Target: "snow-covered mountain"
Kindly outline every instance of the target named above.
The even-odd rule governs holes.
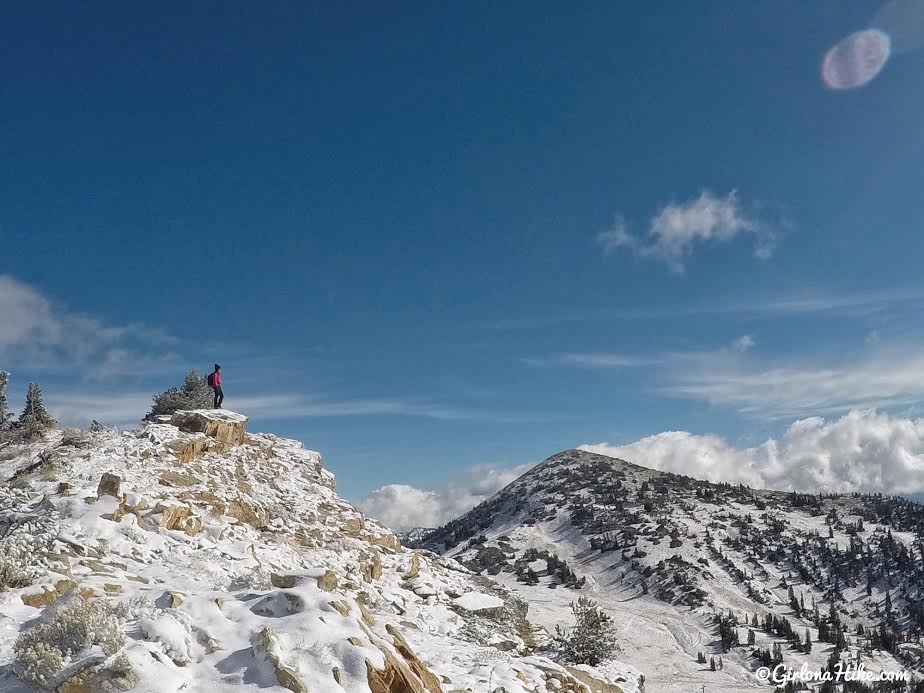
[[[638,673],[614,661],[600,668],[564,666],[542,655],[543,630],[530,623],[528,605],[499,584],[429,552],[405,550],[394,533],[365,516],[335,493],[333,476],[323,468],[320,455],[291,440],[246,431],[246,417],[224,411],[183,411],[131,431],[50,431],[42,441],[0,446],[0,679],[0,691],[51,689],[67,693],[115,691],[295,691],[316,693],[359,692],[634,693],[640,689]]]
[[[835,653],[846,662],[862,662],[867,671],[914,672],[920,678],[924,654],[920,641],[924,617],[924,506],[900,498],[863,495],[824,495],[756,490],[742,486],[711,483],[651,469],[590,452],[570,450],[551,457],[466,514],[427,535],[423,545],[492,578],[529,603],[531,620],[550,628],[561,621],[576,596],[589,595],[614,616],[619,631],[620,659],[644,672],[648,692],[741,691],[764,687],[753,675],[759,667],[781,660],[788,666],[819,671]],[[718,670],[712,672],[709,660],[714,656]]]

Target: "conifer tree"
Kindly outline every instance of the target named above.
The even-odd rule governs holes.
[[[563,655],[570,661],[594,666],[611,657],[616,647],[615,626],[611,617],[597,607],[597,603],[585,597],[580,597],[577,603],[572,602],[571,606],[575,621],[574,627],[567,633],[557,626],[555,640]]]
[[[179,388],[174,387],[153,396],[153,407],[146,417],[149,421],[158,415],[172,414],[176,411],[212,408],[213,394],[205,379],[193,368],[186,376],[183,386]]]
[[[53,426],[57,423],[44,406],[41,389],[37,383],[30,383],[27,390],[25,406],[17,424],[30,436],[39,433],[45,429]]]
[[[9,372],[0,369],[0,430],[2,430],[7,424],[12,415],[9,411],[6,389],[9,381]]]

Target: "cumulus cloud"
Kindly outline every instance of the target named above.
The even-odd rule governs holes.
[[[779,439],[770,439],[755,447],[737,447],[721,437],[678,431],[662,432],[625,445],[604,443],[583,445],[582,449],[622,459],[645,466],[718,482],[744,483],[750,486],[786,490],[847,492],[856,491],[909,495],[924,493],[924,420],[893,417],[873,410],[853,410],[839,418],[829,421],[819,417],[800,419],[791,424]]]
[[[738,200],[737,192],[733,190],[723,197],[717,196],[705,189],[698,197],[682,204],[667,204],[651,219],[645,239],[632,234],[623,218],[617,217],[611,227],[597,235],[597,242],[607,254],[626,248],[630,249],[640,256],[654,258],[665,262],[672,271],[680,273],[685,270],[685,261],[697,244],[710,243],[726,243],[739,236],[748,234],[757,239],[753,254],[760,259],[767,259],[772,255],[774,239],[773,231],[768,224],[745,211]]]
[[[509,468],[493,465],[477,465],[470,468],[461,476],[448,482],[440,489],[428,490],[402,484],[388,484],[375,489],[357,504],[360,509],[396,531],[403,531],[416,527],[437,527],[466,512],[513,481],[532,465],[525,465]]]

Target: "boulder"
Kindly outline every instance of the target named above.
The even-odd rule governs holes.
[[[330,592],[337,588],[338,582],[336,574],[328,568],[323,575],[317,578],[317,586],[323,591]]]
[[[190,507],[184,504],[162,503],[158,503],[150,514],[153,515],[160,515],[160,520],[158,526],[165,529],[182,531],[191,536],[196,534],[202,529],[203,525],[201,519],[192,514]]]
[[[183,431],[191,433],[202,433],[218,441],[231,445],[236,445],[244,442],[246,431],[247,418],[240,414],[226,410],[217,409],[213,410],[203,410],[179,410],[172,415],[170,423]]]
[[[372,693],[442,693],[443,691],[438,679],[421,664],[422,670],[428,674],[426,684],[419,678],[406,663],[400,660],[385,646],[378,646],[385,660],[383,668],[377,669],[367,659],[367,683]]]
[[[297,672],[283,663],[280,656],[277,635],[273,629],[265,627],[253,638],[252,647],[254,654],[257,658],[266,660],[273,668],[279,685],[296,693],[309,693],[309,689],[298,677]]]
[[[409,580],[419,577],[420,567],[420,553],[415,552],[412,557],[410,567],[404,575],[404,579]]]
[[[438,693],[442,690],[439,679],[418,659],[411,649],[401,633],[396,628],[389,624],[385,626],[388,634],[392,636],[394,645],[398,652],[404,659],[411,671],[419,678],[423,685],[424,689],[433,693]]]
[[[89,657],[82,663],[71,668],[77,669],[76,673],[68,673],[64,681],[56,689],[57,693],[115,693],[132,689],[137,685],[139,678],[126,656],[119,656],[109,663],[97,663],[97,658]]]
[[[372,582],[380,578],[382,574],[382,563],[377,551],[372,553],[370,561],[362,565],[361,569],[363,580],[366,582]]]
[[[209,450],[210,446],[210,439],[203,435],[187,438],[174,440],[167,442],[166,447],[175,454],[180,464],[188,464]]]
[[[269,517],[266,511],[258,505],[251,503],[243,498],[239,497],[228,504],[226,514],[257,529],[263,529],[269,524]]]
[[[121,479],[118,475],[108,472],[103,474],[98,485],[97,496],[109,495],[120,499],[120,487]]]
[[[68,579],[59,580],[55,585],[53,589],[44,586],[41,591],[28,594],[21,595],[21,599],[24,604],[37,608],[41,608],[53,603],[63,595],[76,587],[76,583]]]
[[[301,580],[301,576],[290,574],[283,574],[271,573],[270,578],[271,586],[282,589],[290,589],[296,586]]]

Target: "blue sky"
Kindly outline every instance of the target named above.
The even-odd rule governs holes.
[[[879,5],[867,2],[779,3],[399,3],[160,4],[146,8],[122,3],[9,5],[0,32],[0,244],[1,357],[13,373],[12,395],[37,378],[62,420],[106,419],[121,423],[142,417],[149,393],[179,382],[187,368],[224,364],[227,406],[251,414],[254,428],[299,438],[324,453],[343,493],[354,500],[389,481],[429,489],[476,468],[511,468],[586,442],[622,444],[669,429],[716,435],[742,447],[782,434],[795,419],[874,406],[897,417],[913,417],[924,394],[920,340],[924,211],[924,53],[902,44],[871,83],[848,92],[826,89],[819,74],[824,53],[850,33],[868,27]]]

